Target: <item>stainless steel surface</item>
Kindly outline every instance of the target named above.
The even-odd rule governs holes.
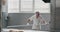
[[[25,27],[29,26],[33,26],[31,25],[15,25],[13,26],[6,26],[9,27],[24,27],[27,26]]]
[[[51,26],[50,29],[51,27],[51,32],[60,32],[60,0],[51,0]]]
[[[7,28],[11,28],[20,29],[31,29],[32,31],[32,25],[16,25],[12,26],[7,26]]]

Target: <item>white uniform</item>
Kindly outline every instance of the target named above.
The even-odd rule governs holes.
[[[36,15],[33,15],[33,16],[29,18],[32,22],[33,19],[33,24],[32,29],[41,29],[41,25],[43,20],[42,19],[41,17],[36,18]]]

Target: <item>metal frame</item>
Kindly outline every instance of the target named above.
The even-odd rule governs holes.
[[[56,15],[55,17],[56,13],[55,15],[56,11],[55,13],[56,9],[56,0],[51,0],[51,5],[50,6],[51,12],[51,16],[50,27],[50,31],[53,32],[55,31],[54,27],[55,29],[55,23],[56,17],[55,19]]]

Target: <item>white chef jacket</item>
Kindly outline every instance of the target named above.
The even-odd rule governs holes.
[[[29,18],[32,22],[33,20],[33,24],[32,29],[41,29],[41,25],[43,20],[41,17],[36,18],[36,15],[33,15],[33,16]]]

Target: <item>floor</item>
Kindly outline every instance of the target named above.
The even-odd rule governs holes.
[[[47,31],[43,31],[31,30],[24,30],[12,29],[2,29],[2,31],[0,32],[9,32],[10,30],[19,31],[30,32],[49,32]]]

